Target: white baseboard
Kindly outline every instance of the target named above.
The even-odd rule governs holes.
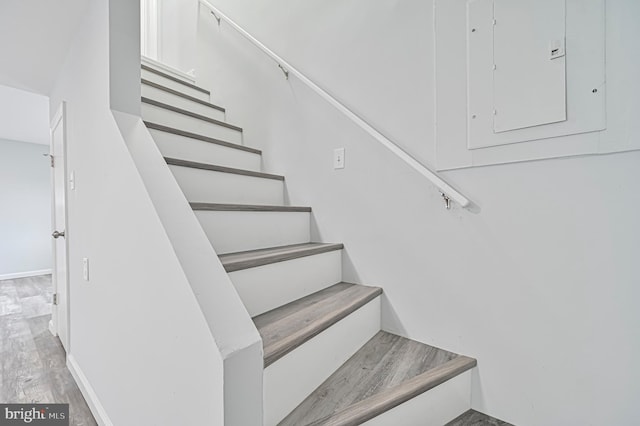
[[[0,275],[0,280],[7,280],[12,279],[23,278],[35,276],[51,274],[53,269],[45,269],[43,270],[30,271],[7,274]]]
[[[53,336],[57,336],[57,332],[55,327],[54,326],[53,320],[50,320],[48,324],[49,331],[50,331]]]
[[[67,366],[84,398],[98,425],[103,426],[113,426],[113,424],[110,420],[106,412],[85,375],[83,373],[73,355],[69,354],[67,356]]]

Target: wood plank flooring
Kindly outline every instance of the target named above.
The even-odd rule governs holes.
[[[219,256],[220,259],[227,272],[250,268],[278,262],[281,262],[298,258],[343,249],[343,244],[323,243],[315,243],[304,243],[242,252],[225,254]]]
[[[475,360],[395,335],[381,331],[321,385],[278,425],[283,426],[320,425],[328,424],[357,425],[385,411],[430,388],[430,372],[435,372],[459,362],[467,369],[475,366]],[[426,388],[414,382],[424,380]],[[434,385],[441,383],[439,379],[434,381]]]
[[[217,110],[224,113],[225,109],[219,106],[198,98],[189,95],[179,91],[170,88],[155,82],[142,78],[140,82],[144,85],[152,87],[183,98],[188,100]]]
[[[382,293],[381,288],[363,286],[347,283],[339,283],[260,315],[253,319],[263,340],[264,350],[264,363],[266,367],[366,304]]]
[[[514,426],[508,423],[491,417],[479,412],[472,410],[470,410],[465,413],[450,422],[446,426]]]
[[[231,124],[224,121],[214,119],[191,111],[176,107],[172,105],[152,99],[144,97],[141,97],[141,102],[147,104],[151,105],[184,115],[193,118],[204,121],[223,127],[240,132],[244,130],[237,126]]]
[[[66,366],[66,355],[58,338],[51,335],[48,326],[51,314],[52,284],[50,275],[0,281],[0,403],[70,403],[70,426],[90,426],[97,425],[84,399]]]
[[[147,121],[144,122],[147,128],[190,138],[223,146],[261,155],[261,150],[220,140],[203,135],[190,132],[164,125]]]
[[[200,211],[230,211],[253,212],[310,212],[312,211],[311,207],[297,206],[260,205],[234,204],[207,203],[201,202],[191,202],[190,204],[193,210]]]
[[[240,175],[275,180],[284,181],[284,176],[235,168],[191,161],[165,157],[165,161],[169,165],[199,169]]]

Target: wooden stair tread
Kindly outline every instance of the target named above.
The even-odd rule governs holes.
[[[228,128],[240,132],[244,130],[237,126],[218,120],[209,117],[168,104],[145,97],[141,97],[141,102],[161,108],[200,120],[214,124],[219,126]]]
[[[142,69],[160,76],[173,81],[184,85],[191,88],[199,91],[208,95],[210,95],[209,91],[193,84],[185,81],[181,79],[158,70],[152,67],[142,64],[141,67]]]
[[[170,165],[193,168],[241,175],[282,181],[284,180],[284,176],[265,173],[248,170],[215,165],[173,158],[165,157],[165,161]]]
[[[343,244],[325,243],[303,243],[298,244],[269,248],[235,253],[224,254],[219,257],[226,271],[230,272],[299,258],[343,249]]]
[[[471,409],[445,425],[446,426],[514,426],[511,424],[506,422],[489,416]]]
[[[215,109],[224,113],[225,109],[219,106],[198,98],[189,95],[176,90],[170,88],[158,83],[142,78],[141,83],[147,86],[153,87],[166,92],[183,98],[196,103]]]
[[[244,151],[261,155],[262,154],[261,150],[229,142],[190,132],[164,125],[147,121],[144,122],[147,128],[186,137],[227,147]]]
[[[347,283],[339,283],[257,316],[253,320],[263,340],[264,354],[264,366],[266,367],[358,309],[382,293],[382,289]]]
[[[261,205],[228,204],[210,203],[192,202],[190,204],[193,210],[200,211],[237,211],[260,212],[310,212],[312,211],[311,207],[285,206]]]
[[[285,418],[279,425],[348,426],[359,425],[460,374],[476,366],[476,360],[427,345],[386,332],[380,331]]]

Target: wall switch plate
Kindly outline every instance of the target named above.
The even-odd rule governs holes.
[[[83,278],[85,281],[89,281],[89,260],[88,258],[84,258],[82,259],[83,269],[83,273],[82,271]]]
[[[338,148],[334,150],[334,154],[333,161],[334,169],[343,169],[345,166],[345,148]]]

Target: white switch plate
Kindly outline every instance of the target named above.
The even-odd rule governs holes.
[[[343,169],[345,166],[345,148],[338,148],[334,150],[334,154],[333,161],[334,169]]]
[[[84,258],[82,259],[83,269],[83,278],[85,281],[89,281],[89,260],[88,258]]]

